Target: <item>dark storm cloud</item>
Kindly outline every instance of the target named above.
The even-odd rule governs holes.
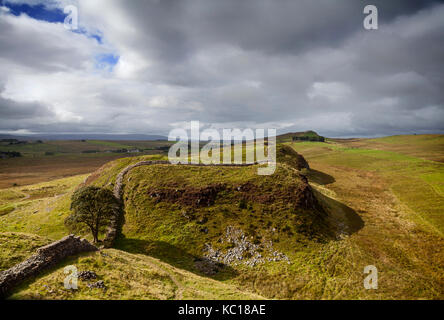
[[[216,1],[198,0],[184,1],[180,0],[154,1],[134,0],[121,7],[131,16],[135,18],[136,26],[146,32],[144,39],[139,45],[146,45],[146,50],[155,50],[159,57],[173,63],[177,63],[191,56],[193,51],[212,44],[224,44],[234,45],[246,50],[261,51],[271,54],[292,54],[318,46],[336,46],[362,26],[363,8],[368,4],[376,4],[380,12],[380,22],[388,23],[400,16],[411,14],[440,2],[431,0],[414,0],[410,1],[398,0],[386,1],[340,0],[336,1],[326,0],[285,0],[281,1],[259,0],[232,0]]]
[[[74,42],[43,24],[49,31],[41,32],[27,20],[9,17],[0,23],[4,31],[0,35],[0,60],[7,75],[1,76],[14,96],[26,95],[30,92],[20,93],[20,86],[27,78],[10,66],[27,67],[49,75],[37,84],[44,87],[45,80],[65,91],[47,98],[41,105],[52,105],[56,115],[44,123],[34,114],[19,128],[33,130],[150,133],[167,134],[172,124],[199,119],[207,124],[246,126],[272,125],[283,131],[314,129],[325,135],[340,136],[379,135],[418,132],[444,132],[444,20],[444,1],[420,0],[402,1],[314,0],[226,0],[98,1],[78,3],[85,27],[103,34],[103,40],[119,59],[112,71],[100,78],[88,65],[94,65],[98,45],[79,38]],[[363,8],[368,4],[376,5],[379,12],[379,30],[370,31],[363,29]],[[14,105],[4,109],[2,115],[5,119],[14,117]]]
[[[9,99],[5,99],[0,96],[0,117],[3,123],[6,119],[6,121],[22,119],[30,119],[38,117],[45,117],[53,115],[51,111],[46,107],[37,102],[17,102]]]
[[[53,119],[55,115],[53,113],[49,108],[37,102],[17,102],[10,99],[5,99],[0,96],[0,127],[3,132],[22,130],[26,130],[31,132],[36,129],[37,123],[41,121],[46,121],[49,119]]]

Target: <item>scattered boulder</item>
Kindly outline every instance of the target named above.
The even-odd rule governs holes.
[[[105,290],[107,289],[106,285],[105,285],[103,280],[102,280],[92,283],[86,285],[91,289],[101,289]]]
[[[90,280],[97,279],[97,274],[93,271],[82,271],[78,273],[78,278],[84,281],[88,281]]]
[[[262,264],[268,261],[285,261],[290,264],[288,256],[273,249],[273,245],[271,241],[257,244],[251,242],[241,229],[230,226],[226,229],[225,235],[219,240],[219,243],[225,243],[230,245],[230,248],[226,250],[212,248],[211,244],[206,244],[204,251],[205,257],[211,261],[228,265],[235,265],[242,264],[253,267],[259,264]]]

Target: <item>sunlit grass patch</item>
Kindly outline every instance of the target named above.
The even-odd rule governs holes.
[[[30,256],[34,253],[36,249],[49,243],[51,241],[46,238],[30,234],[18,233],[0,233],[0,271],[2,271],[12,267],[16,264],[21,262]]]
[[[55,268],[46,272],[33,281],[29,281],[21,286],[9,299],[34,299],[57,300],[101,299],[122,300],[133,299],[156,300],[185,299],[259,299],[259,296],[246,292],[242,292],[234,287],[175,268],[150,257],[128,253],[113,249],[107,249],[100,252],[84,254],[67,260]],[[88,281],[78,280],[78,290],[68,290],[64,288],[64,280],[66,276],[63,268],[68,265],[74,265],[79,271],[94,271],[97,275],[97,279]],[[106,289],[90,289],[87,285],[100,280],[104,282]]]

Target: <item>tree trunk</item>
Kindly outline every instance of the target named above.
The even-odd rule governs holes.
[[[91,230],[93,237],[93,243],[96,244],[98,243],[98,230],[93,228],[91,228]]]
[[[95,243],[98,243],[99,242],[98,239],[99,227],[100,229],[99,224],[99,219],[98,217],[96,221],[95,232]]]

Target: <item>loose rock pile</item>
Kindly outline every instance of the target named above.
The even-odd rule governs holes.
[[[103,280],[102,280],[92,283],[86,285],[91,289],[95,289],[95,288],[99,289],[103,289],[105,290],[108,288],[105,285]]]
[[[82,271],[78,273],[78,278],[84,281],[92,280],[93,279],[97,279],[97,276],[95,272],[91,271]]]
[[[256,266],[258,264],[262,264],[268,261],[286,261],[290,263],[289,258],[284,254],[273,249],[273,246],[271,241],[259,244],[255,244],[248,240],[248,238],[242,230],[229,226],[226,230],[224,237],[220,239],[220,243],[229,243],[232,247],[225,251],[218,249],[214,249],[210,244],[206,244],[204,251],[205,257],[215,262],[231,265],[236,265],[243,264],[252,267]]]
[[[94,271],[82,271],[78,273],[78,278],[82,280],[83,281],[87,281],[96,280],[98,276],[97,275]],[[99,280],[101,281],[92,282],[86,284],[88,288],[93,289],[101,289],[106,290],[107,288],[103,280]]]

